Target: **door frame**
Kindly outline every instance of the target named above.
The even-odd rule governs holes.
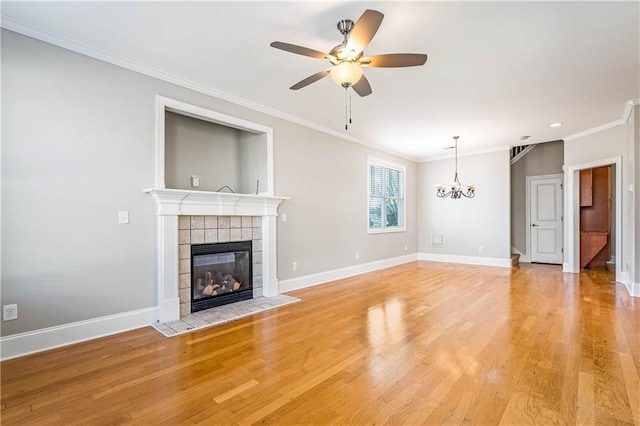
[[[588,169],[612,165],[615,166],[615,175],[616,179],[615,186],[615,236],[616,240],[615,249],[616,262],[615,273],[616,282],[621,282],[622,248],[622,186],[622,156],[569,166],[566,174],[567,186],[565,193],[565,224],[566,230],[565,234],[566,242],[565,262],[562,271],[572,273],[579,273],[580,241],[580,204],[579,199],[580,181],[579,174],[580,170]]]
[[[563,212],[563,218],[564,216],[564,173],[557,173],[555,174],[527,176],[525,178],[525,225],[526,229],[525,236],[525,241],[527,252],[526,261],[528,262],[532,262],[531,235],[530,199],[531,195],[530,190],[531,181],[536,180],[559,178],[561,181],[561,189],[563,192],[562,203],[563,203],[561,211]],[[562,233],[563,231],[562,242],[563,246],[565,245],[565,232],[564,228],[566,222],[562,219]],[[564,249],[563,251],[563,260],[564,258]],[[564,247],[560,247],[562,251]],[[522,262],[525,262],[523,258]]]

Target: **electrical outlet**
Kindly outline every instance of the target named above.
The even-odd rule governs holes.
[[[129,212],[127,211],[120,211],[119,210],[118,215],[119,224],[128,224],[129,222]]]
[[[483,247],[481,246],[478,247],[478,252],[481,253],[483,253]]]
[[[292,265],[292,271],[296,271],[298,269],[298,265],[297,262],[293,262]]]
[[[286,213],[282,213],[282,222],[284,222],[282,223],[287,222],[288,218],[287,219],[287,215]]]
[[[408,251],[408,247],[406,244],[404,247],[404,251]]]
[[[355,259],[358,260],[359,260],[360,256],[359,252],[356,252],[355,255]]]
[[[12,304],[10,305],[4,305],[3,308],[3,321],[17,320],[18,316],[18,311],[17,304]]]

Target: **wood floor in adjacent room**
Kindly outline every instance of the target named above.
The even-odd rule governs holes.
[[[55,424],[254,424],[451,424],[640,424],[640,298],[630,298],[623,286],[612,282],[612,274],[602,271],[564,275],[558,266],[534,265],[511,269],[424,262],[416,262],[290,293],[303,301],[223,325],[168,339],[150,327],[1,363],[2,425]]]

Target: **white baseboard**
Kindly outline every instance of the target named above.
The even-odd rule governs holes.
[[[319,273],[280,281],[279,286],[280,293],[283,293],[316,285],[361,274],[402,264],[418,260],[418,253],[413,254],[357,265]]]
[[[419,260],[453,263],[457,263],[475,265],[492,266],[505,267],[512,268],[511,258],[492,258],[486,257],[466,256],[430,253],[419,253]]]
[[[631,297],[640,297],[640,282],[630,283],[632,282],[630,282],[625,284],[626,287]]]
[[[625,285],[631,297],[640,297],[640,282],[633,283],[627,271],[621,271],[621,281]]]
[[[156,321],[158,313],[157,308],[154,307],[107,316],[62,325],[3,337],[0,338],[0,359],[5,360],[90,340],[147,326]]]

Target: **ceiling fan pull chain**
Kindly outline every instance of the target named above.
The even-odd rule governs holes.
[[[352,122],[352,97],[350,92],[349,94],[349,124],[353,123]]]
[[[348,102],[347,98],[348,94],[347,95],[348,87],[345,87],[345,130],[348,130]]]

